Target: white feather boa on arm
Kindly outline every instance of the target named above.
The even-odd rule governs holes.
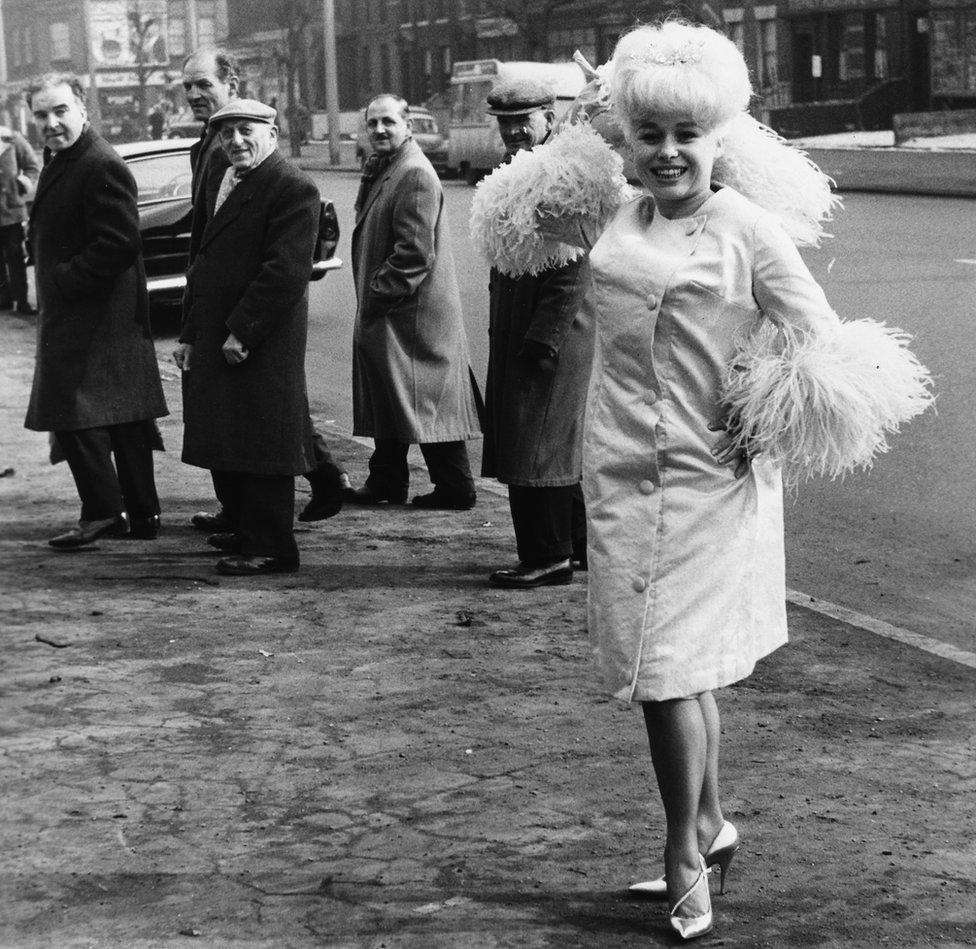
[[[490,264],[506,275],[536,274],[552,266],[561,266],[585,254],[588,235],[602,228],[622,203],[630,197],[630,190],[622,173],[623,160],[588,123],[567,126],[531,151],[521,151],[479,183],[473,203],[470,226],[472,240]]]
[[[888,449],[887,436],[934,403],[931,375],[908,348],[909,336],[901,330],[870,319],[842,321],[834,313],[785,232],[772,225],[757,227],[757,262],[754,277],[754,295],[767,318],[762,328],[741,343],[727,377],[724,396],[732,418],[739,419],[739,445],[782,467],[788,485],[819,474],[834,478],[859,468],[870,468],[875,455]]]

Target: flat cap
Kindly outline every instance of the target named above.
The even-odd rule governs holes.
[[[210,123],[217,123],[228,119],[245,120],[273,124],[277,115],[276,110],[256,100],[241,98],[234,98],[228,104],[215,112],[210,118]]]
[[[508,80],[501,80],[493,87],[487,98],[488,114],[499,116],[527,114],[539,109],[553,108],[555,101],[555,92],[551,86],[538,80],[525,78],[519,78]]]

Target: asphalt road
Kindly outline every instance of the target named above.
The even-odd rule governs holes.
[[[802,486],[788,504],[788,582],[795,589],[971,651],[976,643],[976,543],[973,538],[976,521],[976,436],[973,406],[976,374],[973,326],[976,315],[976,203],[970,200],[850,193],[831,228],[834,236],[822,249],[804,254],[838,312],[846,318],[872,317],[902,327],[915,337],[914,349],[933,372],[939,393],[937,413],[929,412],[892,440],[892,450],[877,461],[872,471],[835,482],[812,481]],[[357,176],[347,172],[314,173],[324,195],[335,202],[343,231],[339,253],[347,266],[313,288],[308,376],[314,415],[344,431],[351,431],[350,374],[351,333],[355,307],[349,251]],[[479,379],[484,380],[487,357],[487,267],[474,251],[466,231],[473,189],[459,182],[445,182],[445,195],[473,363]]]

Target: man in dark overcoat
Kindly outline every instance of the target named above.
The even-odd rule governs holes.
[[[82,506],[79,526],[50,540],[52,546],[65,549],[86,546],[105,534],[122,534],[145,539],[155,539],[159,528],[159,500],[155,489],[152,452],[159,436],[153,420],[167,414],[149,322],[145,272],[142,259],[135,180],[123,160],[88,124],[82,87],[75,76],[60,74],[45,77],[29,97],[33,118],[44,145],[44,164],[29,222],[40,312],[34,377],[25,427],[53,433],[75,479]]]
[[[200,139],[190,149],[192,181],[191,192],[194,210],[188,263],[193,264],[208,218],[204,197],[205,183],[218,168],[224,170],[231,164],[220,144],[215,128],[209,121],[214,112],[227,105],[237,97],[239,84],[237,65],[226,50],[218,48],[201,48],[188,55],[183,66],[182,83],[187,102],[195,118],[205,123]],[[315,428],[306,405],[306,420],[312,432],[313,466],[304,476],[311,486],[312,496],[299,515],[300,521],[317,521],[336,515],[342,507],[343,489],[349,483],[345,473],[335,461],[323,437]],[[232,526],[222,510],[216,513],[198,512],[192,516],[191,523],[199,529],[212,533],[229,531]]]
[[[408,445],[419,444],[435,490],[413,498],[414,505],[428,509],[465,510],[474,506],[476,497],[465,441],[480,436],[480,425],[440,180],[414,139],[406,101],[387,93],[371,100],[366,110],[366,123],[374,153],[367,163],[357,202],[351,254],[357,295],[357,312],[353,336],[353,390],[354,434],[374,437],[375,445],[365,486],[346,495],[356,504],[405,503],[409,484]]]
[[[497,587],[522,588],[568,583],[572,579],[574,563],[586,567],[585,513],[580,485],[583,420],[593,353],[593,329],[580,309],[586,282],[587,262],[583,259],[514,279],[493,268],[490,275],[490,338],[486,398],[486,421],[482,474],[507,484],[519,560],[515,567],[493,571],[488,580]],[[552,129],[554,98],[552,88],[535,81],[520,79],[497,83],[488,98],[489,112],[496,116],[508,155],[544,142]]]
[[[219,573],[248,575],[297,570],[299,558],[293,530],[294,478],[311,468],[311,430],[307,424],[305,368],[309,277],[318,227],[320,199],[316,186],[304,173],[290,165],[278,151],[274,109],[253,100],[234,99],[211,117],[231,164],[224,170],[215,167],[208,179],[204,197],[209,218],[187,278],[183,323],[176,359],[184,374],[184,462],[210,470],[233,530],[208,538],[213,545],[231,554],[217,563]]]

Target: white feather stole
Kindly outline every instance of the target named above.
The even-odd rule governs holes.
[[[531,151],[518,151],[509,163],[496,169],[479,184],[473,202],[470,226],[472,240],[491,265],[507,275],[536,274],[552,266],[562,266],[586,253],[584,233],[602,228],[631,193],[622,172],[623,160],[588,123],[567,126]]]
[[[738,438],[741,447],[748,446],[764,458],[783,467],[784,480],[789,485],[816,475],[841,476],[858,468],[870,468],[876,453],[888,451],[887,436],[933,403],[931,375],[906,346],[910,339],[904,332],[868,318],[840,323],[828,333],[801,334],[789,327],[768,325],[760,332],[752,335],[740,348],[728,376],[724,395],[733,416],[741,422]]]

